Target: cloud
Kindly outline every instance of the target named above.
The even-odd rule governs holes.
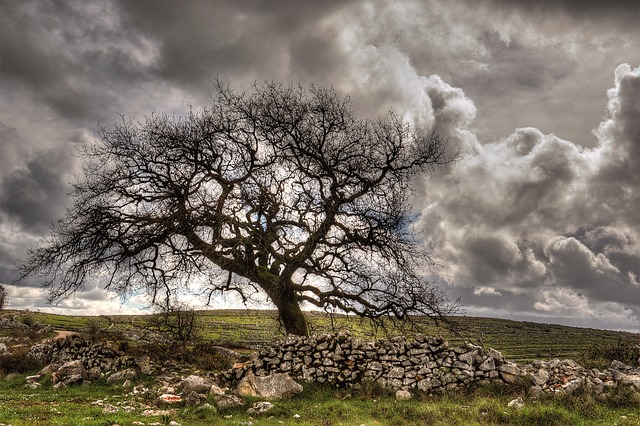
[[[474,295],[479,296],[483,295],[500,296],[502,295],[502,293],[491,287],[478,287],[480,288],[476,288],[473,292]]]
[[[523,312],[541,311],[558,316],[574,314],[581,311],[605,314],[592,306],[625,306],[628,311],[640,307],[640,286],[637,279],[640,265],[640,219],[637,212],[640,179],[638,163],[638,109],[640,70],[624,65],[615,70],[615,87],[609,91],[608,116],[597,129],[598,145],[590,150],[534,128],[523,128],[498,141],[479,146],[477,152],[466,153],[450,170],[448,174],[431,185],[426,193],[420,226],[443,264],[442,277],[465,295],[472,289],[475,296],[511,295],[505,291],[531,295],[527,306],[522,306]],[[500,303],[523,303],[519,301],[500,300]]]
[[[112,295],[105,295],[103,290],[98,288],[68,298],[56,305],[49,304],[43,299],[41,289],[37,288],[11,285],[4,285],[7,292],[8,309],[25,309],[41,311],[41,312],[62,313],[70,315],[88,315],[92,316],[103,315],[131,315],[140,314],[141,310],[137,306],[130,304],[123,304],[120,299]]]
[[[592,321],[604,313],[617,320],[629,312],[622,302],[632,302],[639,275],[640,219],[639,71],[626,64],[617,67],[611,88],[611,64],[637,62],[640,4],[631,1],[511,0],[477,0],[472,6],[461,0],[290,2],[286,6],[270,1],[155,1],[89,0],[81,2],[7,0],[0,14],[2,71],[0,89],[0,282],[14,278],[13,264],[64,210],[68,180],[80,169],[72,154],[74,145],[94,143],[98,121],[108,126],[123,114],[136,120],[155,110],[179,116],[207,103],[216,75],[241,90],[251,90],[252,82],[272,79],[330,86],[351,96],[357,115],[375,118],[393,109],[424,131],[435,130],[449,141],[450,152],[461,151],[456,165],[417,183],[416,208],[423,213],[418,225],[442,262],[441,278],[461,294],[468,311],[509,313],[506,309],[534,317],[563,318],[567,304],[584,302]],[[606,284],[598,286],[589,271],[605,278]],[[99,298],[94,286],[90,288],[91,298]]]
[[[0,213],[20,224],[26,232],[41,233],[46,231],[51,223],[64,215],[64,207],[66,203],[66,195],[71,189],[66,180],[75,168],[75,159],[70,152],[63,150],[44,150],[34,152],[31,158],[24,167],[17,168],[0,180]]]

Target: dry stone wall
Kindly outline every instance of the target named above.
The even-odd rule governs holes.
[[[501,353],[492,349],[487,350],[481,347],[470,344],[460,347],[450,347],[443,338],[418,335],[414,341],[408,341],[403,337],[374,341],[365,341],[347,334],[319,335],[308,337],[289,337],[261,349],[252,361],[237,369],[224,373],[223,378],[230,383],[241,378],[250,371],[257,376],[264,376],[274,373],[287,373],[299,380],[310,382],[331,383],[339,385],[353,385],[367,380],[377,382],[384,387],[395,389],[406,389],[417,388],[425,392],[462,387],[471,383],[509,380],[513,374],[512,364],[506,363]]]
[[[83,367],[88,371],[92,369],[97,369],[103,373],[118,371],[134,365],[134,360],[127,356],[113,344],[103,342],[94,344],[79,336],[72,335],[65,338],[56,340],[49,344],[40,344],[32,346],[28,355],[36,358],[44,364],[63,364],[69,361],[80,361]]]
[[[429,393],[465,387],[472,384],[495,383],[530,383],[530,396],[540,396],[547,392],[574,392],[580,389],[585,389],[604,399],[611,391],[627,388],[640,394],[640,370],[615,361],[607,370],[587,369],[570,360],[535,361],[525,366],[507,362],[499,351],[470,344],[451,348],[446,341],[439,337],[416,336],[415,341],[409,341],[402,337],[372,341],[361,340],[348,334],[324,335],[305,337],[291,337],[277,340],[255,353],[250,361],[237,364],[231,369],[210,378],[221,387],[232,389],[245,377],[256,376],[260,378],[284,373],[298,381],[326,383],[345,386],[357,386],[369,380],[389,389],[408,391],[417,390]],[[107,342],[93,344],[78,336],[71,336],[48,344],[33,346],[29,354],[50,365],[44,369],[56,371],[66,366],[81,369],[89,379],[106,375],[109,382],[116,382],[120,372],[151,374],[158,371],[148,357],[131,358]]]
[[[229,388],[246,375],[266,376],[276,373],[286,373],[299,381],[329,383],[339,385],[358,385],[367,380],[395,390],[419,390],[429,393],[465,387],[472,384],[505,383],[509,384],[530,383],[530,394],[540,396],[545,392],[562,392],[571,393],[584,388],[604,398],[609,391],[621,388],[627,388],[640,393],[640,370],[615,361],[609,369],[602,371],[584,368],[572,360],[535,361],[531,364],[521,365],[506,361],[499,351],[470,344],[458,347],[450,347],[446,341],[440,337],[416,336],[415,341],[408,341],[403,337],[373,341],[365,341],[346,334],[291,337],[275,341],[255,354],[253,360],[219,375],[217,380]]]

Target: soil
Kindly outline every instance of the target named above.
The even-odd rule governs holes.
[[[54,340],[61,339],[65,338],[70,335],[77,335],[78,333],[73,331],[63,330],[53,330],[57,333],[56,334],[52,339]]]

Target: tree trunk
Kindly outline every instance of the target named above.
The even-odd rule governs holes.
[[[307,322],[298,302],[297,296],[294,291],[288,291],[283,294],[281,293],[276,297],[272,297],[272,300],[278,309],[279,317],[283,324],[287,335],[309,336],[309,332]]]

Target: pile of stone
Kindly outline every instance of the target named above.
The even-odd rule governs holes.
[[[506,361],[499,351],[470,344],[451,348],[443,338],[418,335],[414,341],[408,341],[403,337],[373,341],[365,341],[347,334],[330,335],[326,334],[307,337],[290,337],[274,341],[272,345],[264,347],[254,355],[254,359],[219,375],[217,380],[229,387],[248,374],[262,377],[277,373],[287,373],[297,380],[308,382],[316,382],[347,386],[358,385],[365,381],[377,382],[383,387],[395,390],[408,390],[417,389],[429,393],[465,387],[472,384],[503,383],[531,383],[531,396],[540,395],[544,392],[562,392],[571,393],[584,387],[598,395],[620,387],[628,387],[640,392],[640,371],[625,366],[623,371],[620,363],[603,372],[584,369],[574,361],[568,360],[539,361],[522,366]]]
[[[572,360],[560,360],[556,359],[551,361],[543,361],[537,360],[529,364],[518,367],[518,377],[531,382],[530,397],[538,397],[544,393],[563,393],[572,394],[579,390],[585,390],[592,393],[598,398],[605,399],[609,391],[621,388],[626,388],[640,392],[640,369],[636,369],[618,361],[614,361],[609,369],[602,371],[595,369],[587,369]]]
[[[43,324],[35,321],[27,323],[20,321],[20,317],[16,315],[12,317],[10,316],[4,316],[0,317],[0,329],[12,329],[21,331],[25,332],[30,330],[34,331],[38,334],[45,334],[50,332],[54,329],[49,325]]]
[[[294,378],[309,382],[330,383],[340,385],[354,385],[366,380],[378,382],[381,386],[393,389],[406,389],[417,388],[426,392],[462,387],[474,382],[503,381],[512,374],[512,369],[500,352],[470,344],[460,347],[451,348],[443,338],[418,335],[415,341],[408,341],[403,337],[373,341],[363,341],[348,334],[329,335],[325,334],[308,337],[288,337],[260,350],[252,361],[222,374],[219,378],[227,384],[239,379],[249,372],[257,376],[266,376],[273,373],[288,373]]]
[[[79,361],[82,366],[88,371],[98,371],[102,373],[112,372],[131,367],[135,364],[135,360],[125,355],[114,343],[102,342],[93,344],[83,337],[76,335],[72,335],[62,339],[58,339],[51,343],[39,344],[32,346],[28,355],[38,360],[44,364],[48,364],[61,365],[69,361]]]
[[[43,376],[50,375],[55,386],[65,386],[79,382],[88,382],[99,377],[106,377],[109,384],[131,387],[139,374],[156,374],[156,382],[162,383],[159,400],[169,404],[174,402],[199,403],[209,394],[215,394],[219,404],[238,403],[238,396],[258,396],[271,400],[273,392],[268,389],[286,389],[285,396],[299,392],[303,389],[292,380],[325,383],[342,386],[358,386],[367,381],[398,392],[405,399],[415,390],[430,393],[464,388],[470,385],[491,383],[514,384],[528,383],[531,387],[528,396],[534,398],[550,392],[570,394],[579,390],[591,391],[598,397],[606,398],[610,391],[623,388],[640,393],[640,371],[617,361],[604,371],[583,368],[573,360],[535,361],[524,366],[506,361],[500,352],[471,344],[451,348],[443,338],[418,335],[414,342],[401,337],[371,341],[365,341],[347,334],[324,334],[307,337],[289,337],[277,340],[261,349],[247,362],[235,364],[233,368],[218,374],[194,375],[178,365],[156,365],[147,357],[131,358],[109,343],[92,344],[78,336],[72,336],[44,345],[34,345],[29,354],[49,364],[37,375],[26,378],[30,385],[37,388]]]

